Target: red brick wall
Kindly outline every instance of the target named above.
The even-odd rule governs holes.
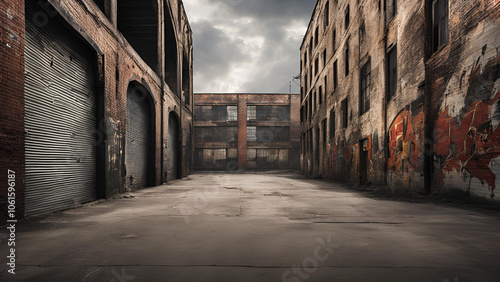
[[[7,169],[15,170],[16,178],[16,215],[18,219],[23,217],[24,209],[24,131],[24,39],[25,35],[24,28],[24,1],[12,0],[5,0],[0,2],[0,87],[1,91],[0,100],[0,162],[1,166],[0,177],[0,206],[2,209],[0,213],[0,224],[5,223],[7,206],[6,206],[8,183]]]
[[[500,171],[496,160],[500,155],[500,130],[498,130],[498,101],[500,94],[500,56],[498,52],[500,45],[500,28],[497,23],[500,15],[500,4],[490,1],[477,1],[458,0],[450,2],[450,40],[444,47],[430,55],[427,72],[430,96],[432,106],[428,114],[431,122],[434,145],[433,190],[458,189],[487,197],[494,196]]]

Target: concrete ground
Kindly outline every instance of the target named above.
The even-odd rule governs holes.
[[[491,211],[463,209],[433,204],[402,202],[369,198],[364,194],[327,181],[307,180],[296,174],[229,174],[205,173],[192,175],[188,179],[176,181],[169,185],[147,189],[132,193],[133,197],[103,202],[72,210],[28,219],[18,224],[16,231],[16,275],[6,274],[7,234],[5,226],[0,233],[1,281],[254,281],[433,281],[437,282],[500,281],[500,213]]]

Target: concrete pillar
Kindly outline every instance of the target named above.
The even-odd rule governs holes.
[[[239,169],[247,169],[247,104],[246,97],[242,95],[238,95],[238,163]]]
[[[105,4],[105,11],[104,11],[106,15],[111,21],[116,28],[117,26],[117,1],[119,0],[105,0],[104,6]]]

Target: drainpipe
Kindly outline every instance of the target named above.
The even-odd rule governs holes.
[[[385,76],[384,83],[384,87],[385,91],[384,92],[383,107],[384,135],[384,185],[388,184],[388,167],[389,151],[388,136],[388,132],[387,125],[388,127],[387,117],[388,91],[387,87],[388,83],[388,79],[387,74],[388,74],[387,51],[387,37],[388,33],[387,28],[386,1],[384,1],[382,12],[383,16],[384,44],[384,72]]]
[[[160,77],[161,83],[161,92],[160,96],[161,110],[160,114],[161,116],[161,126],[160,133],[161,137],[160,164],[160,181],[162,185],[166,182],[164,170],[164,153],[165,149],[164,136],[164,128],[165,122],[164,107],[165,97],[164,99],[165,94],[164,90],[165,86],[165,58],[164,60],[165,55],[163,51],[164,49],[164,30],[162,22],[165,17],[163,13],[164,9],[163,7],[164,3],[162,0],[162,5],[158,6],[159,14],[164,16],[159,18],[159,25],[158,23],[159,31],[159,45],[158,43],[159,48],[158,52],[160,55],[159,57],[161,60],[158,65],[161,69],[160,73],[161,73]]]

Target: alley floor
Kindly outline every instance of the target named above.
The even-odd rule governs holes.
[[[72,210],[43,216],[29,218],[16,226],[16,275],[8,274],[6,263],[1,264],[0,281],[239,281],[433,281],[438,282],[497,281],[500,276],[500,214],[492,211],[466,209],[434,204],[376,199],[329,181],[309,180],[292,173],[266,173],[244,174],[200,173],[168,185],[141,190],[130,194],[125,198],[96,203]],[[7,234],[5,226],[0,233],[2,261],[7,253]]]

